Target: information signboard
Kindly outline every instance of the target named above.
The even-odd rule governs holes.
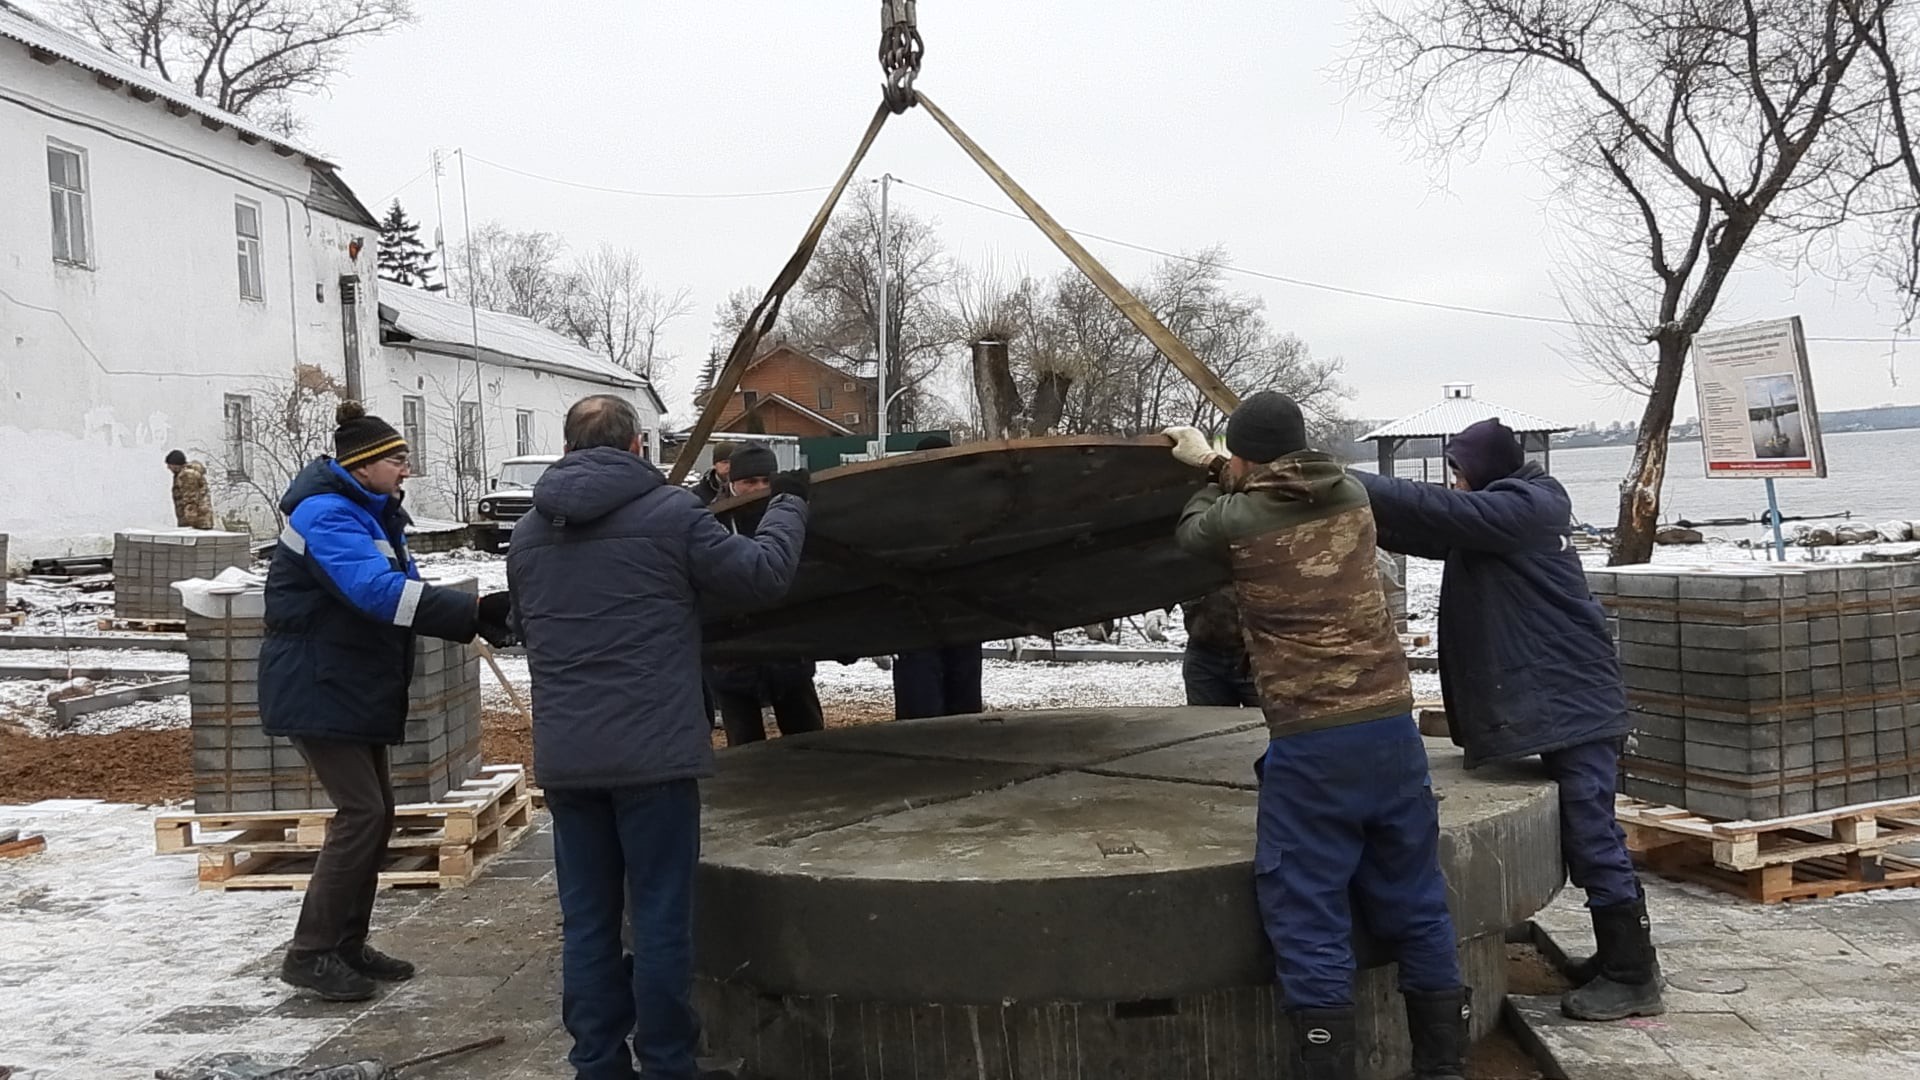
[[[1709,478],[1825,478],[1826,464],[1801,320],[1797,316],[1696,335],[1692,350],[1706,472]]]

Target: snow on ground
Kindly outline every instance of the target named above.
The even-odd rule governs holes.
[[[1112,706],[1184,705],[1184,691],[1178,663],[1056,663],[988,660],[983,663],[983,700],[989,710],[1085,708]],[[866,660],[845,666],[829,662],[818,665],[815,683],[824,705],[837,703],[890,707],[892,702],[892,675]]]
[[[479,591],[485,593],[507,589],[505,556],[475,551],[463,548],[448,552],[415,555],[415,561],[423,576],[430,578],[439,577],[472,577],[476,579]]]

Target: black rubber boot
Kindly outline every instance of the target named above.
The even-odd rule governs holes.
[[[1464,1080],[1465,1056],[1470,1045],[1471,989],[1462,989],[1423,993],[1403,992],[1412,1045],[1413,1080]]]
[[[355,971],[371,979],[386,982],[398,982],[410,980],[415,975],[415,967],[412,963],[389,956],[361,941],[340,949],[341,958]]]
[[[290,950],[283,961],[280,978],[288,984],[311,991],[324,1000],[338,1002],[366,1001],[377,993],[377,985],[370,979],[356,971],[335,951],[301,952]]]
[[[1596,937],[1598,974],[1585,984],[1563,995],[1562,1011],[1571,1018],[1590,1021],[1612,1021],[1631,1017],[1660,1015],[1665,1012],[1657,955],[1652,943],[1644,898],[1638,901],[1593,909],[1591,913]]]
[[[1355,1011],[1351,1009],[1301,1010],[1289,1014],[1293,1029],[1295,1065],[1293,1075],[1299,1080],[1355,1080]]]

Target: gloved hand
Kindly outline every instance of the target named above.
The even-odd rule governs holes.
[[[514,644],[517,640],[511,629],[511,596],[506,590],[486,594],[479,599],[476,632],[483,639],[495,647],[506,647]]]
[[[1175,426],[1165,429],[1164,433],[1173,440],[1172,455],[1181,463],[1197,468],[1210,469],[1221,456],[1212,447],[1203,432],[1193,426]]]
[[[770,487],[772,495],[786,494],[795,496],[804,502],[810,499],[810,475],[807,469],[801,468],[775,474],[771,482]]]

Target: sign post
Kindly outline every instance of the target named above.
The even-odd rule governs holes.
[[[1782,478],[1825,478],[1826,462],[1801,319],[1796,316],[1696,335],[1692,349],[1706,477],[1765,479],[1777,559],[1785,561],[1785,548],[1775,480]]]

